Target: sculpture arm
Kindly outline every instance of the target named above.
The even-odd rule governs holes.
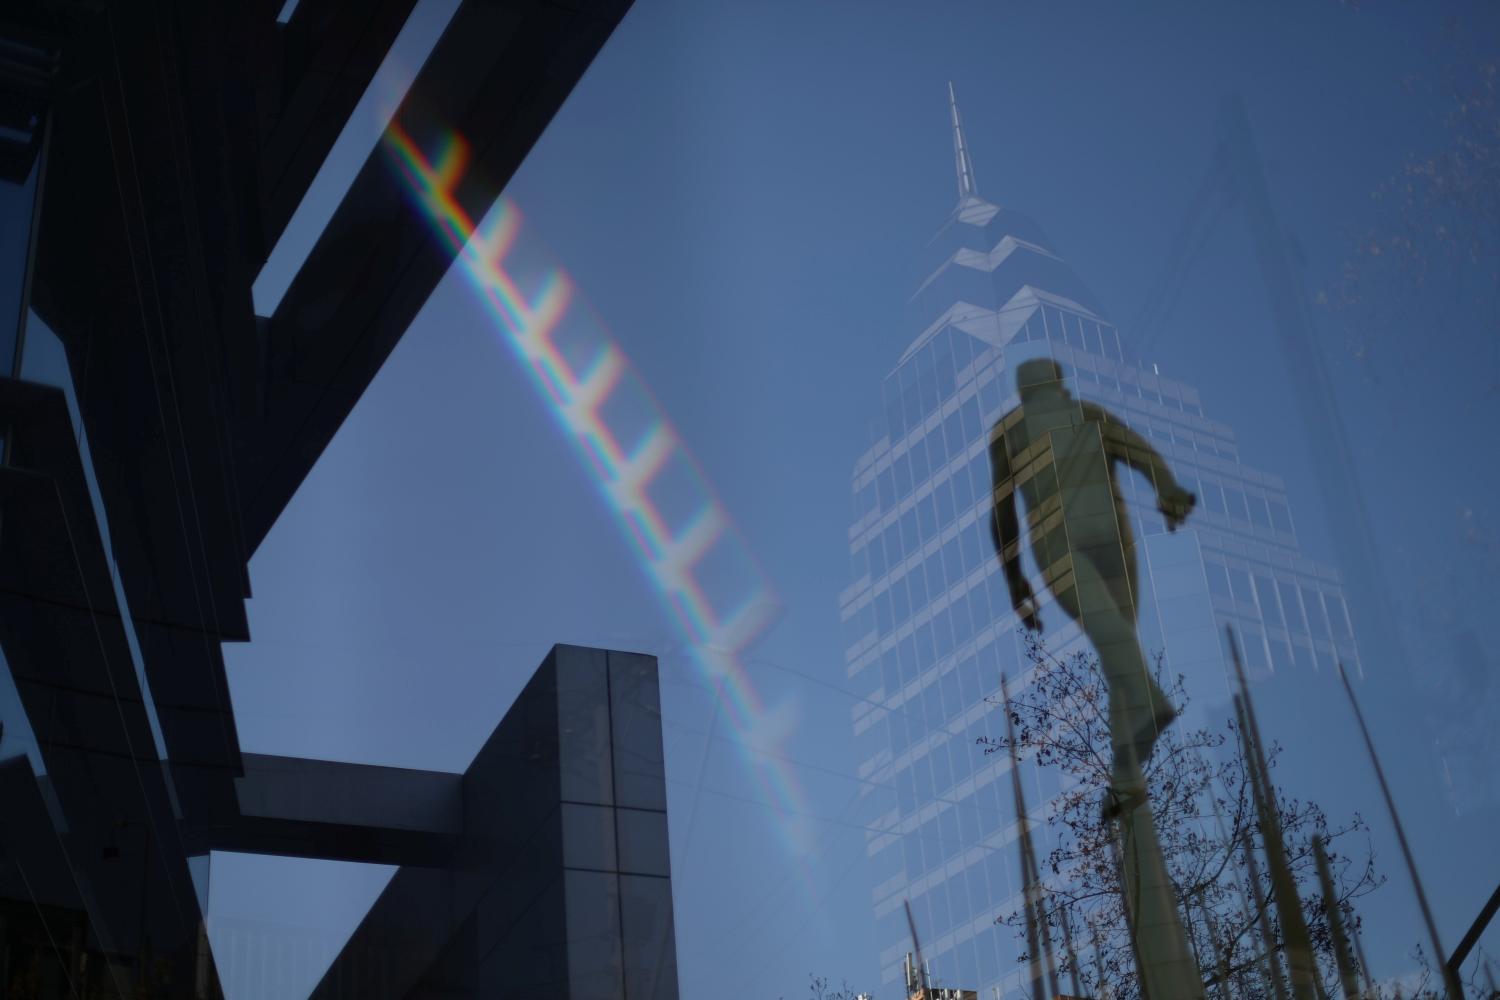
[[[1158,508],[1166,519],[1169,530],[1173,530],[1185,520],[1196,504],[1196,496],[1180,485],[1162,456],[1147,439],[1101,408],[1086,405],[1086,418],[1100,422],[1106,452],[1110,457],[1121,461],[1150,479],[1157,493]]]
[[[1040,631],[1040,622],[1035,606],[1034,593],[1023,571],[1020,555],[1020,532],[1016,506],[1016,498],[1003,436],[998,424],[990,438],[989,455],[992,473],[992,510],[990,520],[991,538],[1003,568],[1013,606],[1020,615],[1026,627],[1035,631]]]

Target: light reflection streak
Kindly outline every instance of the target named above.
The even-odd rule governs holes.
[[[780,829],[789,848],[801,856],[809,845],[806,797],[794,773],[780,757],[795,711],[790,704],[769,711],[745,669],[742,654],[773,620],[778,606],[773,588],[676,428],[609,332],[585,304],[566,272],[520,242],[521,214],[509,198],[499,197],[477,226],[454,196],[471,157],[467,140],[450,131],[431,160],[393,118],[383,140],[422,211],[453,248],[464,272],[590,471],[664,603],[668,605],[734,729],[745,762],[778,813]],[[520,290],[523,284],[536,289],[530,299]]]

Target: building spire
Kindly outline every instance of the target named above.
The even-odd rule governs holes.
[[[954,149],[960,200],[977,194],[972,165],[962,126],[953,85],[951,80],[948,85],[950,104],[950,114],[954,137]]]

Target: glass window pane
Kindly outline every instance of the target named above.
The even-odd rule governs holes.
[[[567,955],[570,996],[598,1000],[613,1000],[621,996],[624,983],[618,875],[569,869],[564,872]]]
[[[619,869],[623,872],[669,877],[670,869],[667,814],[662,812],[621,808],[616,811],[619,848]]]
[[[660,698],[655,660],[649,656],[611,651],[608,655],[612,735],[616,804],[662,810],[666,809],[665,774],[662,745]]]
[[[561,797],[570,801],[608,804],[613,801],[613,780],[611,764],[609,702],[606,657],[603,651],[570,646],[557,648],[556,655],[560,739]]]
[[[611,871],[616,870],[616,847],[613,809],[609,807],[564,802],[561,806],[561,815],[563,846],[563,861],[566,866]]]
[[[665,879],[623,874],[620,880],[623,931],[625,996],[647,1000],[678,997],[678,988],[671,883]]]
[[[1256,593],[1258,598],[1263,620],[1271,624],[1282,624],[1282,618],[1279,606],[1272,583],[1268,578],[1257,574],[1254,579]]]

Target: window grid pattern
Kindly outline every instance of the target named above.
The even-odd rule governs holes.
[[[1302,557],[1283,481],[1242,463],[1232,429],[1206,415],[1196,389],[1127,363],[1116,328],[1085,312],[1042,302],[999,342],[982,326],[971,332],[974,310],[949,310],[950,321],[925,334],[883,385],[884,422],[853,470],[850,535],[851,582],[840,598],[847,671],[861,697],[851,713],[860,772],[879,814],[867,839],[883,981],[898,984],[908,936],[902,900],[910,899],[927,954],[941,982],[984,991],[1020,983],[1013,932],[993,921],[1012,907],[1020,887],[1014,844],[1018,828],[1010,803],[1008,761],[986,757],[977,743],[993,722],[986,699],[997,694],[1001,674],[1026,680],[1016,621],[989,539],[990,472],[985,444],[990,426],[1017,401],[1011,374],[1017,362],[1043,353],[1062,362],[1078,395],[1110,408],[1150,441],[1200,500],[1189,527],[1196,549],[1190,566],[1167,569],[1149,565],[1145,553],[1165,530],[1149,483],[1127,474],[1121,481],[1141,559],[1141,637],[1148,650],[1166,649],[1173,667],[1194,658],[1223,675],[1228,655],[1217,635],[1233,623],[1252,674],[1359,664],[1337,574]],[[1039,851],[1047,850],[1042,805],[1058,792],[1055,777],[1022,764]],[[1078,629],[1054,606],[1048,643],[1062,655],[1082,646]],[[1156,600],[1154,581],[1171,573],[1173,597]]]

